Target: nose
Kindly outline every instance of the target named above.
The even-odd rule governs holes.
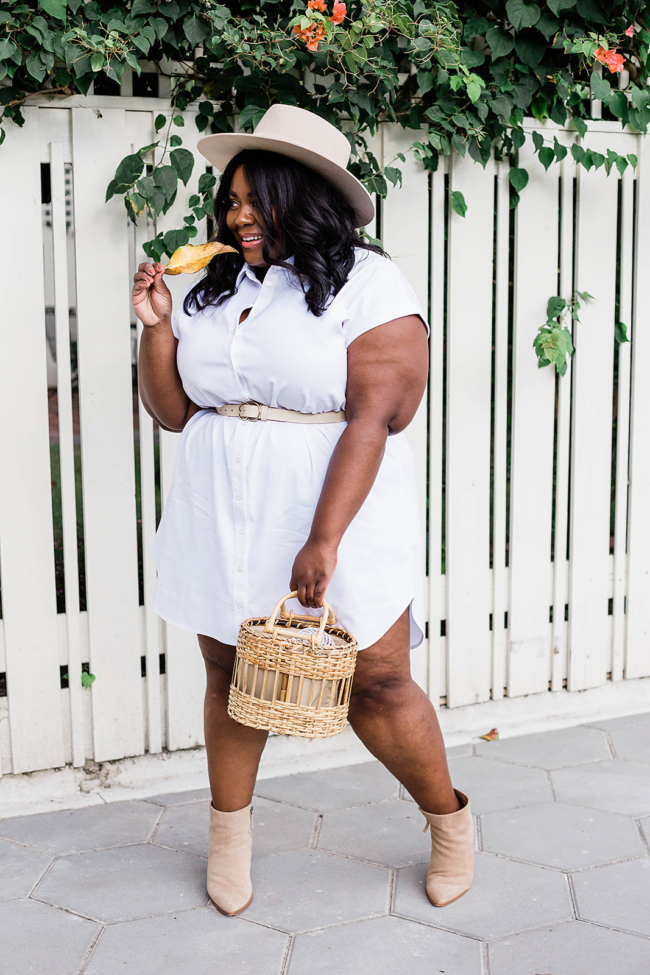
[[[253,208],[251,205],[245,205],[240,210],[237,216],[236,226],[238,227],[249,226],[255,223],[255,216]]]

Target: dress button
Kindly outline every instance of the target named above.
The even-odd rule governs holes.
[[[238,456],[236,457],[235,458],[235,463],[239,463],[240,461],[240,457]]]
[[[241,501],[241,497],[240,495],[236,495],[234,500],[238,502]]]
[[[239,534],[242,535],[244,534],[244,530],[243,529],[239,529]]]
[[[238,572],[242,572],[243,570],[242,566],[238,566],[237,569]]]
[[[242,608],[243,610],[243,604],[239,603],[237,605],[237,609],[241,610]]]

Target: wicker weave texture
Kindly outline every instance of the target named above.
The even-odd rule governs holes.
[[[253,618],[243,622],[240,629],[227,713],[235,720],[250,727],[309,738],[333,736],[341,732],[346,724],[358,645],[352,635],[331,621],[326,624],[322,621],[317,635],[312,632],[301,639],[301,630],[314,631],[314,617],[276,616],[287,597],[281,600],[271,617]],[[322,633],[328,633],[335,643],[334,647],[320,648]],[[325,607],[330,620],[334,619],[330,609]]]

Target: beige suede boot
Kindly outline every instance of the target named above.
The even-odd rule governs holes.
[[[429,901],[436,907],[446,906],[461,897],[470,888],[473,878],[473,826],[469,799],[461,792],[454,790],[457,797],[462,805],[461,809],[449,814],[432,814],[420,809],[426,820],[425,833],[429,826],[431,830],[432,852],[426,881],[426,891]]]
[[[252,805],[233,812],[223,812],[216,810],[211,803],[210,810],[209,845],[207,875],[207,891],[217,910],[222,914],[230,916],[239,914],[249,906],[253,898],[250,873],[252,849]]]

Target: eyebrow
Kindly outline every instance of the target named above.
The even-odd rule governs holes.
[[[239,199],[238,195],[235,191],[231,190],[229,192],[229,196]],[[255,195],[251,192],[249,192],[248,195],[249,198],[251,198]]]

